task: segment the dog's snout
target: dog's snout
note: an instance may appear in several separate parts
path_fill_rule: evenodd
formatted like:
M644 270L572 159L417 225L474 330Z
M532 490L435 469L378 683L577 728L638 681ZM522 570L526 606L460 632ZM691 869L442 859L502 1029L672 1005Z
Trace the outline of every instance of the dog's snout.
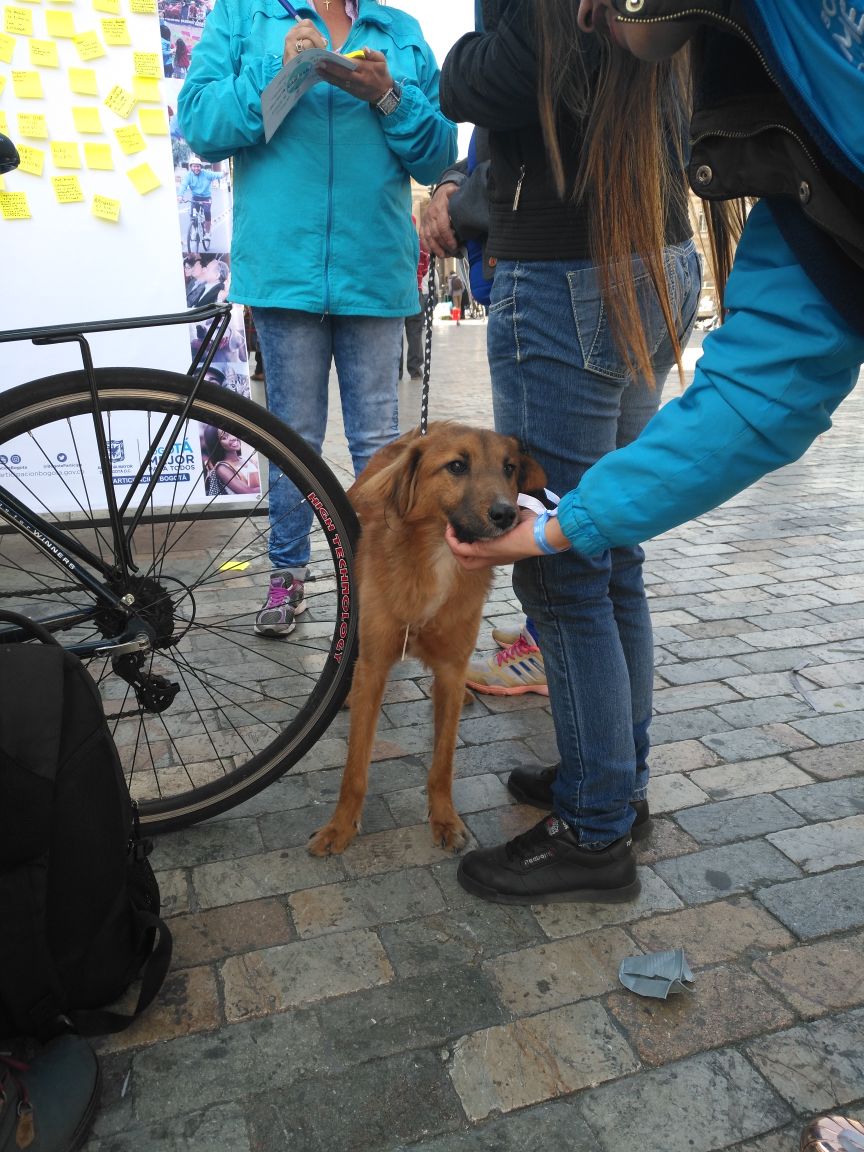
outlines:
M511 527L516 520L517 512L516 508L509 502L502 500L497 500L490 506L488 515L490 520L495 526L503 531Z

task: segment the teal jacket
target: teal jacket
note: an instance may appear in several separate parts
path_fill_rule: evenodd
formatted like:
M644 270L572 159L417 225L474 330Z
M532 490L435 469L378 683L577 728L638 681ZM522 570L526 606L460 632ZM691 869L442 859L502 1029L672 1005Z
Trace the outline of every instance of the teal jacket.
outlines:
M438 67L415 18L371 0L360 0L358 16L342 52L368 47L385 53L392 77L402 85L402 103L389 117L325 82L313 86L290 112L269 144L265 145L260 94L281 67L284 41L294 22L277 0L220 0L209 15L179 97L178 118L192 149L210 162L234 157L234 196L231 299L246 304L339 315L401 316L416 313L419 243L411 218L411 178L429 185L456 159L456 127L441 114L438 101ZM326 35L326 28L310 5L294 5Z

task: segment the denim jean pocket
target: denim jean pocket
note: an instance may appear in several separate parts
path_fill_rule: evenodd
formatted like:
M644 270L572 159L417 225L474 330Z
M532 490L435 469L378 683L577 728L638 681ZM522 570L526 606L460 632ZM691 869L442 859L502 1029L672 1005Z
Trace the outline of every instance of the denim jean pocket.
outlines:
M602 295L602 284L598 269L594 266L587 266L567 272L576 333L584 369L617 381L627 380L632 374L614 338L609 313ZM630 260L642 325L652 359L668 334L660 303L649 274L641 258L635 256ZM668 247L664 254L665 274L673 316L677 316L692 292L691 258L693 240L683 244ZM614 277L609 292L618 291Z

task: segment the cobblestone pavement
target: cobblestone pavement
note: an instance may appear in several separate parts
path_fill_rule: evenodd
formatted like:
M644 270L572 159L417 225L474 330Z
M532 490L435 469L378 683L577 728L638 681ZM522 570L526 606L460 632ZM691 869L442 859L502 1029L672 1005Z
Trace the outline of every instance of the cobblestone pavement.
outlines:
M455 884L456 860L432 846L425 819L424 780L432 739L429 679L415 663L396 667L381 716L363 834L340 859L312 860L303 844L331 810L345 753L348 715L342 714L301 766L252 801L214 821L161 839L153 855L176 942L173 970L157 1004L127 1033L99 1042L106 1074L103 1102L87 1152L272 1152L443 1152L646 1149L650 1152L794 1152L805 1117L835 1108L864 1119L864 557L862 397L858 395L806 457L716 511L649 544L646 569L656 634L657 672L650 799L655 830L638 849L643 893L634 905L506 908L472 899ZM539 814L511 801L503 783L513 766L553 764L557 756L547 700L525 695L512 699L481 698L464 709L457 758L456 801L477 844L490 845L531 825ZM432 412L489 424L491 413L482 324L436 328ZM694 991L662 1001L639 999L619 985L616 972L623 956L683 946L695 976ZM521 619L504 571L487 606L480 647L491 648L490 628ZM405 425L416 422L417 385L406 381Z

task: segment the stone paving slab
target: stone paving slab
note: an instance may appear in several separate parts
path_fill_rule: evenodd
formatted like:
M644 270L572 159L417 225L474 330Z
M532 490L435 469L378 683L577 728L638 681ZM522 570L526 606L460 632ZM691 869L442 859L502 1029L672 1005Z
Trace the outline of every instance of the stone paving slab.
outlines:
M645 577L656 632L650 835L635 848L643 892L633 904L508 907L481 902L458 887L457 858L433 845L426 817L426 779L433 740L430 675L414 660L394 667L379 722L361 833L341 858L312 859L305 841L329 816L338 793L351 715L344 711L293 772L214 821L160 838L152 855L176 941L173 968L155 1005L127 1032L95 1041L103 1064L104 1095L86 1152L543 1152L560 1148L580 1152L796 1152L800 1130L815 1111L831 1108L864 1117L864 500L864 398L854 395L837 412L836 427L802 459L716 510L646 545ZM454 763L456 800L474 842L488 846L530 828L543 813L514 801L505 788L510 770L554 765L559 756L547 697L475 697L464 709ZM436 325L431 413L492 425L483 324ZM622 957L683 947L696 978L692 991L665 1001L639 999L616 978ZM495 574L477 648L492 651L492 627L520 627L523 619L506 570ZM341 477L350 474L335 394L328 454ZM405 382L402 425L416 419L417 388Z

